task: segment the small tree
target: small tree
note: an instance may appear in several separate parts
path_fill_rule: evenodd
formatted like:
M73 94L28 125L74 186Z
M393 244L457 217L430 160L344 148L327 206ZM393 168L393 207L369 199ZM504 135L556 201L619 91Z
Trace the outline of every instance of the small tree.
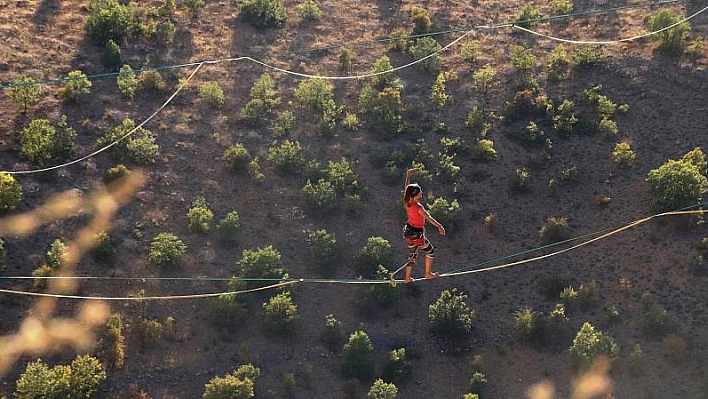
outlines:
M397 381L409 375L412 367L411 362L407 355L405 348L400 348L389 351L388 356L387 363L385 367L385 376L394 381Z
M43 92L41 85L37 83L37 81L30 77L24 76L19 79L12 82L13 88L10 90L9 95L14 103L22 108L22 113L26 113L29 106L36 104L39 100Z
M49 249L47 253L47 265L53 270L58 270L66 264L67 246L63 243L61 239L55 239L51 244Z
M385 265L390 261L392 254L392 247L388 240L382 237L376 236L372 236L367 239L366 244L358 254L355 264L356 272L360 275L366 277L373 277L378 269L379 265Z
M619 347L613 338L600 331L597 331L590 323L585 322L579 330L568 351L572 365L577 368L583 370L591 366L594 360L600 356L604 356L610 360L614 360L619 352Z
M157 91L164 90L166 86L165 82L162 76L158 70L152 69L140 71L139 80L139 86L144 89L153 91Z
M241 143L236 143L230 147L224 152L222 156L222 160L226 161L231 169L235 171L245 170L252 158L247 148Z
M374 382L367 395L367 399L395 399L398 393L398 388L392 383L386 383L380 378Z
M138 80L135 73L132 68L128 64L124 64L120 69L117 78L117 84L120 91L123 96L128 99L132 99L134 96L138 86Z
M232 374L229 374L222 377L213 377L205 386L205 391L201 399L250 399L254 398L254 383L250 378L242 379Z
M234 237L240 228L241 224L240 221L240 217L237 211L235 210L230 212L220 220L217 226L217 230L223 239L230 239Z
M0 173L0 212L5 212L13 210L18 206L22 198L22 187L13 176L7 173Z
M190 231L196 231L204 233L208 232L214 217L214 213L209 207L205 199L201 198L197 198L193 203L187 214L188 222L189 220L188 227Z
M680 160L669 160L659 168L651 170L648 174L647 179L658 206L663 210L670 210L690 205L698 201L701 197L708 189L708 180L705 173L705 168L702 170L689 160L684 159Z
M540 10L535 6L530 4L526 4L521 10L517 16L514 21L515 24L525 28L529 28L535 24L541 15Z
M17 381L15 394L18 399L41 398L92 398L98 391L106 378L106 374L99 360L93 357L86 355L76 357L70 365L58 365L50 368L40 359L28 364L24 372Z
M241 258L239 262L241 272L240 276L245 279L258 280L265 280L267 281L248 281L249 287L258 287L274 283L266 280L273 280L281 279L284 274L284 269L279 251L270 246L253 250L243 250Z
M319 0L306 0L297 6L297 13L299 17L306 21L313 21L320 20L322 16L322 12L319 6Z
M98 351L103 359L108 368L119 369L123 367L125 355L125 337L123 333L123 323L120 314L112 314L109 318L101 335L98 346Z
M274 164L276 171L283 174L297 174L301 172L305 164L305 160L302 152L302 148L299 141L292 141L286 140L281 143L273 142L268 151L268 160Z
M297 311L297 307L293 302L289 292L284 292L276 295L270 298L268 302L263 305L262 312L262 321L267 332L274 335L288 335L293 332L298 318Z
M215 108L219 108L224 105L225 100L224 96L224 92L218 82L214 81L210 81L202 84L200 88L199 96L209 105Z
M691 30L691 26L688 21L680 22L683 18L681 15L677 15L668 10L663 10L656 15L648 17L645 21L647 26L650 31L659 31L675 24L672 28L661 31L654 36L658 43L657 50L665 52L669 52L676 53L681 51L684 39L686 38Z
M237 278L231 278L227 284L229 293L220 295L212 299L208 311L208 315L211 322L215 325L221 327L231 327L237 325L243 318L246 314L246 301L244 296L235 293L247 289L245 282Z
M324 329L322 332L321 339L324 345L330 349L333 349L340 346L342 343L344 338L344 334L341 322L335 318L333 314L325 315L324 324Z
M337 242L336 237L332 234L328 233L324 228L320 230L312 231L308 233L307 241L308 245L308 253L312 267L316 270L324 272L328 272L334 269L341 260L342 256L342 250L341 245Z
M264 72L254 84L250 90L250 95L251 99L241 111L241 117L248 122L254 124L265 118L271 113L273 108L280 104L281 100L276 89L272 77L268 74Z
M196 18L204 7L206 5L204 0L184 0L183 3L183 7L189 11L193 18Z
M455 287L451 290L443 290L437 301L429 306L429 323L432 332L436 335L452 339L458 339L466 337L471 331L475 316L475 312L465 303L468 295L458 292Z
M101 59L102 65L110 70L115 70L119 68L122 64L122 59L120 46L112 39L109 39L104 50L103 54Z
M315 183L313 183L308 179L302 191L307 209L317 215L326 215L335 207L337 195L336 191L332 183L324 179L320 179Z
M271 27L275 28L279 28L283 27L287 19L287 15L283 7L278 0L245 0L240 7L240 16L257 28L267 28Z
M100 44L105 44L109 39L119 43L124 38L130 35L136 24L133 10L129 5L121 3L117 0L90 0L88 6L89 14L84 27L89 38Z
M436 40L429 36L425 36L417 39L415 41L409 48L409 53L416 59L421 59L426 58L420 63L424 68L427 72L436 72L440 67L440 59L439 52L441 51L442 47Z
M491 89L493 80L495 77L497 72L496 72L495 68L490 65L486 65L473 73L473 79L474 87L478 95L479 102L483 106L481 107L482 113L484 110L484 105L486 101L490 89Z
M180 258L186 253L187 247L177 236L171 233L160 233L152 240L149 256L150 261L154 264L161 267L165 267L173 265L179 262Z
M350 334L348 342L344 345L343 352L344 358L342 368L342 373L345 378L352 378L365 379L370 377L373 373L373 345L370 340L368 334L361 329Z
M629 142L621 142L616 144L611 154L613 162L617 164L622 165L630 166L635 163L636 155L634 151L633 151Z
M66 118L63 114L57 127L52 126L48 120L44 119L36 119L31 121L29 126L23 129L19 132L20 146L20 155L31 162L40 167L47 166L66 158L73 151L76 134L75 130L68 125Z
M57 93L60 98L65 101L75 101L80 95L89 94L91 91L92 83L88 80L86 75L80 70L70 71L63 87L59 89Z

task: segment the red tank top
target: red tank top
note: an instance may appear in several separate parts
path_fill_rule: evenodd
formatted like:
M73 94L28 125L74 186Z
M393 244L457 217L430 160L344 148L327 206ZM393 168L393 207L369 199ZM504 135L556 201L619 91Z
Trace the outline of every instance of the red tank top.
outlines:
M416 203L410 205L406 205L406 212L409 225L416 228L424 228L425 219L421 213L420 210L424 209L420 203L416 202Z

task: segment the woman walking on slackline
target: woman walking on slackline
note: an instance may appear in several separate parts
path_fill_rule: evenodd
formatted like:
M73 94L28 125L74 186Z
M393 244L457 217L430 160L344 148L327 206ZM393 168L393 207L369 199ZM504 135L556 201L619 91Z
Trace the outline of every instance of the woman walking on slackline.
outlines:
M406 176L404 188L404 203L407 217L407 221L403 231L403 235L410 249L410 255L405 266L405 275L404 284L413 281L412 275L413 267L419 251L426 251L425 262L425 279L433 279L439 277L438 273L432 271L435 252L435 248L428 240L425 234L425 224L426 220L431 224L437 228L440 235L445 235L445 230L441 223L433 218L420 202L422 198L423 194L422 188L417 184L410 184L410 177L415 173L415 169L411 168L406 171Z

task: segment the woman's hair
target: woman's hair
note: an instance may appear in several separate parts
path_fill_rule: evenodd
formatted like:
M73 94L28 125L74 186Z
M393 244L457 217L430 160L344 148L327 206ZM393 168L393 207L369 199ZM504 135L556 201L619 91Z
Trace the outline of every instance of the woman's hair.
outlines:
M422 191L422 188L417 184L410 184L406 187L404 195L404 201L406 205L410 204L412 199Z

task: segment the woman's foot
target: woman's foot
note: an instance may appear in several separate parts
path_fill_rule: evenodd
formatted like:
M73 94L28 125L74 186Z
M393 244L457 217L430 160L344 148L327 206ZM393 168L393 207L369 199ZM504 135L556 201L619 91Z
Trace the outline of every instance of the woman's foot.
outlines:
M439 277L439 273L435 272L430 272L432 273L426 274L425 279L428 280L434 279Z
M414 281L413 278L409 277L406 277L404 280L404 284L407 284Z

